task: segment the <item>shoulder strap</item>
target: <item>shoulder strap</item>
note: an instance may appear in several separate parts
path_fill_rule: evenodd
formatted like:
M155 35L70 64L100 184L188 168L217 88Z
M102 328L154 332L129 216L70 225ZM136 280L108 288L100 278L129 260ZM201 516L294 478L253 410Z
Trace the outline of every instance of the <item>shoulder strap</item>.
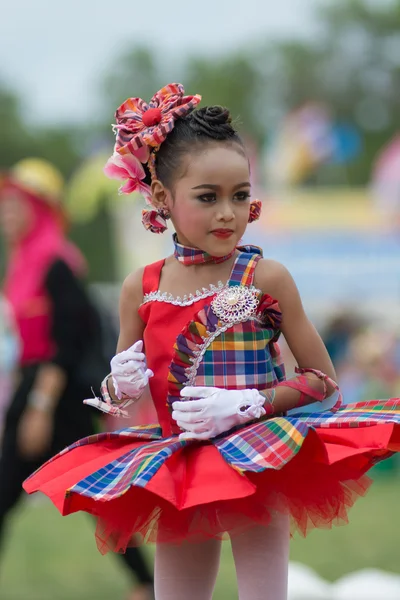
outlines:
M143 273L142 283L143 291L143 296L151 292L155 292L159 289L159 285L161 273L163 267L166 259L162 259L145 267Z
M229 282L229 286L251 286L253 283L255 269L259 260L262 258L262 255L257 253L241 252L239 253L233 266Z

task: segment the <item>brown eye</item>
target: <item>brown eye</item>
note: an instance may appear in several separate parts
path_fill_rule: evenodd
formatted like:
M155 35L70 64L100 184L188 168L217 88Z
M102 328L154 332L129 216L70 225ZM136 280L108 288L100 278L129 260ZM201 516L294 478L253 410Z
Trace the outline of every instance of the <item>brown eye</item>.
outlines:
M240 201L245 201L249 199L250 198L250 194L249 192L245 192L243 191L244 192L239 192L235 194L235 198Z
M199 196L198 199L200 202L207 203L215 202L216 198L215 194L206 194Z

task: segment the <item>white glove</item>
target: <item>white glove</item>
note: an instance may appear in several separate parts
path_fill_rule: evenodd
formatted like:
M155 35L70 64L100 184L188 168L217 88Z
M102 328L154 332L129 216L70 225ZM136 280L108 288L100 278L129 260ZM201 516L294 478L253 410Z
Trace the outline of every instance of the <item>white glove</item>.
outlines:
M147 385L149 380L154 374L146 365L145 356L142 352L143 344L143 340L138 340L127 350L117 354L111 361L111 372L115 393L118 399L125 397L136 399L140 396L143 390Z
M263 404L267 401L256 389L230 390L212 387L193 387L189 386L182 389L180 394L182 398L201 398L197 400L175 401L172 406L173 410L172 416L180 428L186 431L178 436L182 440L187 439L208 440L235 427L260 418L266 414Z

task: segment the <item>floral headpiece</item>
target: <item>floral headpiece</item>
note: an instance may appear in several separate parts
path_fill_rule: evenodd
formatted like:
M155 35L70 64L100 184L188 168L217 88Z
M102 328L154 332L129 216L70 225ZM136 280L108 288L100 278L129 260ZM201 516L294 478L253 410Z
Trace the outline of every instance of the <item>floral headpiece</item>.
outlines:
M151 186L144 182L146 175L143 164L148 166L152 179L156 178L155 167L155 159L156 153L162 143L173 129L176 120L190 113L202 99L199 95L185 96L183 85L173 83L164 87L154 95L148 104L140 98L129 98L115 112L116 124L112 126L116 136L114 152L104 167L104 172L108 178L126 181L119 189L119 193L124 194L139 192L144 196L146 203L150 208L142 211L142 222L145 228L155 233L163 233L167 228L166 220L170 217L165 211L158 209L152 204ZM257 219L261 209L261 203L254 201L251 207L249 222Z
M129 194L136 191L143 195L146 202L151 208L142 212L142 221L145 228L157 233L162 233L167 228L166 221L167 215L162 211L157 210L152 204L151 186L144 182L146 174L142 164L148 164L153 179L155 175L154 170L155 153L174 127L175 121L191 112L201 100L201 95L185 96L183 85L173 83L164 87L155 94L148 104L140 98L131 98L125 101L115 112L116 123L113 127L116 137L113 156L106 163L104 171L109 178L127 181L120 187L119 192L123 194Z

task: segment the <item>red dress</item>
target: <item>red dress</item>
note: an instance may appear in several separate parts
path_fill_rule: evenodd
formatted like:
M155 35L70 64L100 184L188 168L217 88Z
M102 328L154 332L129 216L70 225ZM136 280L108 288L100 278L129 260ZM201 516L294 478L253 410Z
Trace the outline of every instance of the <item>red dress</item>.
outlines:
M370 483L366 473L376 463L400 449L400 399L352 404L333 411L274 418L252 423L206 442L179 441L177 424L172 420L170 407L184 385L211 385L228 389L265 388L274 386L285 377L277 343L280 332L281 313L277 301L252 287L254 272L259 256L255 253L241 252L237 259L227 286L200 290L195 297L179 299L157 292L163 260L145 268L143 286L145 297L139 313L145 324L144 339L148 365L155 374L149 384L160 424L125 429L80 440L46 463L23 484L27 492L41 491L48 496L63 515L82 510L99 517L96 537L100 552L123 551L127 545L150 541L178 543L183 540L196 541L238 533L256 524L267 525L274 511L290 513L293 527L305 534L311 527L327 527L347 519L347 511L358 497L365 493ZM223 301L233 289L244 306L229 320L218 318L218 299Z

